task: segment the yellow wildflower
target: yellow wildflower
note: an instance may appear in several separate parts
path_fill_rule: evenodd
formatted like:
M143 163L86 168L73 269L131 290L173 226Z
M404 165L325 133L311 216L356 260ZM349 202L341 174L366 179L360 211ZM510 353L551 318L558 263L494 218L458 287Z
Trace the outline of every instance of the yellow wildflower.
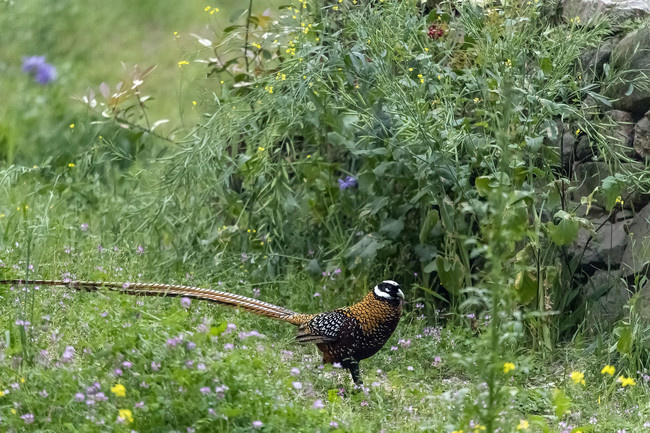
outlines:
M75 165L74 163L70 163L69 162L68 167L72 168L76 166Z
M576 371L575 371L570 374L570 378L572 379L575 384L580 384L585 385L584 374L584 373Z
M517 426L517 430L527 430L529 427L529 423L527 420L523 420L523 418Z
M635 386L636 384L635 380L633 378L629 377L619 376L618 380L616 381L620 382L622 387L631 386Z
M119 409L119 417L128 422L131 423L134 421L132 414L132 412L128 409Z
M190 64L188 63L190 62L183 60L177 63L180 69L181 67L182 69L182 66Z
M116 384L110 388L111 392L115 394L116 397L125 397L126 391L125 387L121 384Z
M610 365L605 365L601 371L601 374L608 374L611 376L613 376L615 372L615 367Z
M508 373L516 368L514 364L515 363L507 362L503 364L503 371L504 373Z
M72 129L75 127L75 124L73 123L69 125L69 128Z

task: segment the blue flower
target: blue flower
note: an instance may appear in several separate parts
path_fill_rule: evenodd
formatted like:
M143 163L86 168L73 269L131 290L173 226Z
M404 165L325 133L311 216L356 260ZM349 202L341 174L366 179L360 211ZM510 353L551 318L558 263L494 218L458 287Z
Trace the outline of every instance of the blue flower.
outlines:
M23 72L30 74L39 84L44 85L56 79L57 77L57 72L55 67L45 61L45 56L31 56L29 57L24 57L22 68Z
M346 178L344 179L338 179L339 185L339 189L342 190L357 186L357 180L355 177L351 176L346 176Z

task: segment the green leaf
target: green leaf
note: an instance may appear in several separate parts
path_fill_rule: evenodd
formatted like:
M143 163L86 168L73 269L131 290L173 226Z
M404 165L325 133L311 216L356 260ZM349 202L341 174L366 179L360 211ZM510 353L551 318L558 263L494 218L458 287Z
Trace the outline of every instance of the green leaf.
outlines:
M623 328L620 334L616 347L617 351L622 354L630 354L632 347L633 336L633 332L632 327L628 325Z
M476 177L475 184L476 188L479 195L483 197L487 197L487 196L492 189L490 186L490 182L492 181L492 177L490 176L481 176L477 178Z
M398 219L388 219L383 221L379 229L379 232L387 237L392 240L396 240L402 231L404 227L404 222L402 217Z
M556 225L551 222L546 224L551 240L557 245L560 246L566 245L576 240L580 225L579 221L574 218L568 213L565 211L558 211L553 218L560 219L560 222Z
M569 409L571 405L571 400L562 390L556 389L553 391L553 395L552 399L555 410L555 416L558 418L562 418Z
M550 58L549 57L545 57L541 59L540 60L540 67L543 73L547 75L551 73L553 68L553 64Z
M209 334L212 336L218 336L222 334L227 328L228 323L226 322L228 321L223 321L216 327L211 327L210 330Z
M430 210L427 214L422 224L421 230L419 236L419 240L421 244L425 244L427 240L432 229L435 227L439 220L439 213L435 210Z
M355 259L355 264L364 262L367 263L375 259L377 252L383 245L379 241L369 234L360 239L357 243L352 246L346 256L346 258L351 258Z
M605 198L605 207L607 211L611 211L616 204L616 199L621 195L623 188L623 184L619 182L617 178L613 176L609 176L602 180L602 185L601 189L603 194Z
M450 294L454 295L458 294L463 285L464 277L464 268L457 256L452 259L438 256L436 258L436 267L441 284Z
M537 293L538 286L538 282L535 276L532 272L522 271L516 275L515 282L515 286L519 300L522 305L526 305L530 303L535 297Z

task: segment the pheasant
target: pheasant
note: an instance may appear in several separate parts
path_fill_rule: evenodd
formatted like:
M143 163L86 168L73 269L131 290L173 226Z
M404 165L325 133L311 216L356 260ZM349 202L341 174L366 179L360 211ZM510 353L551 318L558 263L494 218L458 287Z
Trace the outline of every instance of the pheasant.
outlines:
M303 314L259 300L216 290L178 285L138 283L46 280L29 280L30 285L64 286L81 291L94 291L104 288L126 294L152 296L179 296L208 301L240 308L256 314L290 323L298 327L296 339L299 343L314 343L322 353L324 363L338 363L349 370L355 384L362 384L359 368L359 361L372 356L380 350L395 330L401 315L401 301L405 297L397 282L390 280L383 281L377 285L359 302L351 306L317 314ZM14 285L25 284L22 280L0 280L0 285Z

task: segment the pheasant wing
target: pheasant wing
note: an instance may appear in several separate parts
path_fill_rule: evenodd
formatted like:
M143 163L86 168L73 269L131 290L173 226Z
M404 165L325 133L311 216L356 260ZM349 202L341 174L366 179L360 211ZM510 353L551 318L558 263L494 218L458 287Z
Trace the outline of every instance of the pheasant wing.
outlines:
M351 319L340 310L336 310L316 315L310 320L300 326L296 336L296 341L303 343L324 343L333 342L339 340L347 322Z

